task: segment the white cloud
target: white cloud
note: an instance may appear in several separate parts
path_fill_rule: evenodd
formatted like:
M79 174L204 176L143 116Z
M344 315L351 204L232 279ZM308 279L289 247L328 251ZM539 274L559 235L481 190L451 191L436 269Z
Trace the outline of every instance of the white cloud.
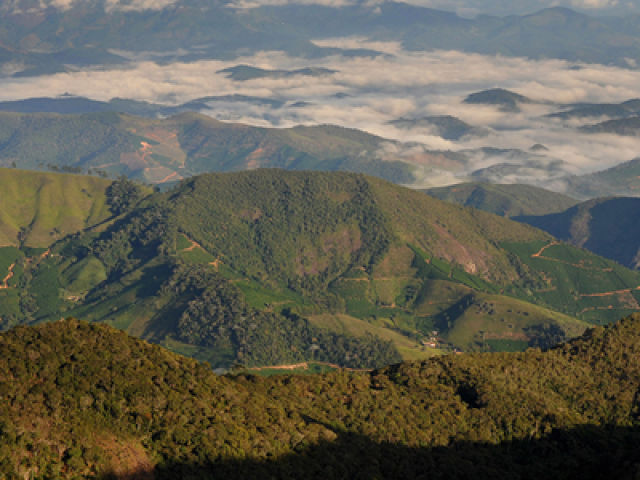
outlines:
M280 109L240 102L212 102L204 113L222 119L262 126L288 127L299 124L310 125L328 123L361 129L386 138L425 144L395 152L385 151L383 155L400 155L422 168L426 183L459 181L466 172L500 163L522 162L524 172L534 181L545 174L544 170L526 167L527 159L500 153L476 155L466 164L427 154L426 149L459 151L484 147L527 150L538 142L550 148L548 156L562 160L562 169L569 173L584 173L609 167L638 156L640 152L640 138L580 134L573 127L596 120L559 121L541 117L558 109L550 104L525 105L520 113L508 113L489 106L469 105L461 101L470 93L493 87L503 87L537 100L560 102L617 102L640 97L640 71L597 65L583 65L577 70L564 60L535 61L524 59L440 51L428 52L404 52L397 43L370 43L358 38L324 40L318 44L357 48L372 48L392 54L375 58L348 58L337 56L313 61L287 57L284 53L269 52L230 61L207 61L159 65L150 61L141 61L130 68L108 71L86 71L33 78L3 79L0 100L59 95L65 92L102 100L118 97L174 104L201 97L238 94L287 101L286 106ZM399 129L387 123L399 117L417 118L432 115L453 115L472 125L491 128L495 133L486 138L468 137L456 142L441 139L431 128ZM294 69L312 65L337 70L336 74L318 77L303 76L235 82L216 71L239 64L248 64L267 69ZM296 102L307 102L301 107L290 106Z

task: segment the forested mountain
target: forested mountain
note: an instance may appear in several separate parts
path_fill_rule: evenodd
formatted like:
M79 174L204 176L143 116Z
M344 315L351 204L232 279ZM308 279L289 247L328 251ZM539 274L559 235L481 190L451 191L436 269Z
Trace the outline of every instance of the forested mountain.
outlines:
M208 171L229 171L273 167L295 170L339 170L356 171L379 176L395 182L406 183L413 181L413 167L402 158L381 148L384 143L396 143L361 131L329 125L283 129L253 127L246 125L220 122L210 117L193 113L185 113L162 120L138 117L110 112L101 112L81 115L27 114L0 113L0 165L30 169L47 168L81 172L92 171L113 176L124 174L132 178L152 183L172 183L189 176Z
M640 198L602 198L588 201L570 208L563 212L537 216L522 216L515 219L546 231L558 238L577 246L585 248L604 257L612 259L629 268L638 269L640 265Z
M521 350L530 346L548 346L581 333L589 323L603 324L640 309L637 303L639 275L581 249L557 243L547 233L482 211L453 205L378 179L355 174L258 170L249 172L201 175L184 181L166 193L153 193L124 178L109 185L106 194L111 216L103 223L63 238L52 237L50 248L34 250L27 240L0 249L6 278L0 291L2 328L59 319L67 315L108 323L140 337L225 369L238 362L250 367L320 362L367 369L403 359L422 358L452 350Z
M428 195L450 202L472 207L502 216L511 217L522 215L542 215L563 211L579 202L568 196L533 186L520 184L463 183L445 187L434 188L423 190Z
M627 66L640 57L638 15L596 18L564 8L550 8L529 15L500 17L481 15L474 19L461 18L453 13L401 3L385 2L379 5L362 4L330 6L292 4L249 8L227 1L186 0L163 3L164 8L113 8L115 4L101 1L65 4L65 8L25 0L5 4L0 11L0 53L13 68L6 71L10 74L28 76L69 71L82 67L123 63L127 61L126 51L166 53L155 58L161 61L178 57L185 61L216 58L231 58L258 51L283 51L292 56L314 58L338 54L357 56L379 55L376 51L322 47L311 42L319 38L361 35L374 40L399 41L405 49L416 51L438 49L535 58L551 58Z
M632 478L637 464L637 446L639 438L637 385L640 380L640 319L636 315L606 328L597 327L578 339L546 352L531 350L525 353L456 355L396 365L368 373L333 372L327 375L258 377L252 375L216 376L209 367L133 338L110 327L70 319L36 327L19 327L0 335L0 475L10 478L48 478L85 476L103 478L371 478L447 478L574 478Z

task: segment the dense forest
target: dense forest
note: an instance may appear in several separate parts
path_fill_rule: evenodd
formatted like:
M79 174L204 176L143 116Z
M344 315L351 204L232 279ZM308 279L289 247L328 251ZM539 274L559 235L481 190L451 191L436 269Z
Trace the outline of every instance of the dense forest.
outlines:
M576 478L602 478L604 474L631 479L638 468L638 385L640 381L640 316L633 316L607 327L595 327L579 338L547 351L533 349L523 353L454 355L394 365L368 373L335 372L322 375L261 377L241 373L217 377L206 364L179 356L102 324L92 324L72 319L31 327L17 327L0 335L0 474L9 478L69 478L83 476L110 478L136 474L143 478Z

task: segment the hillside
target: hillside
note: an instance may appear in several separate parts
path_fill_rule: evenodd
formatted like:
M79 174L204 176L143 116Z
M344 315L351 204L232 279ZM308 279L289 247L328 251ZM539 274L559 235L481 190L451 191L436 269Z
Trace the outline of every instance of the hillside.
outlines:
M588 201L558 213L536 216L522 216L515 219L546 231L558 238L579 247L583 247L597 254L615 261L629 268L636 269L640 268L640 198L602 198Z
M615 196L637 196L640 188L640 159L636 158L605 170L582 175L568 177L563 180L566 184L565 193L566 194L578 199L587 200L593 198Z
M66 169L100 172L115 177L122 174L149 183L163 184L208 171L231 171L270 167L298 170L345 170L374 174L395 182L411 183L413 167L399 156L378 153L383 143L390 141L359 131L330 125L281 129L258 128L240 124L224 123L196 113L185 113L162 120L138 117L110 112L76 115L0 113L0 165L7 166L15 165L23 169Z
M430 475L451 478L573 478L578 467L581 478L596 479L611 475L625 479L637 460L636 446L640 437L637 414L637 386L640 381L640 317L627 318L607 328L597 327L578 339L549 351L532 350L525 353L461 355L401 364L368 373L333 372L325 375L260 377L251 375L217 376L206 366L133 338L110 327L70 319L36 327L19 327L0 335L0 426L0 475L10 478L24 477L171 478L418 478L428 469Z
M565 195L529 185L515 184L465 183L451 186L427 189L422 192L445 201L472 207L498 215L508 217L512 217L520 215L543 215L562 211L576 204L578 201Z
M640 285L640 275L573 246L556 244L551 236L541 231L485 212L447 203L373 177L346 173L294 172L267 170L221 174L204 174L184 181L168 192L146 196L136 184L122 179L112 184L109 208L120 216L99 228L59 240L48 253L0 249L6 271L5 288L0 290L2 327L56 320L65 315L107 323L147 340L228 370L235 362L254 367L321 362L353 368L373 368L404 359L424 358L459 349L466 351L524 350L527 346L548 346L581 333L590 323L603 324L640 309L635 299Z
M113 181L89 176L26 171L14 169L0 168L0 203L3 207L0 211L0 245L5 246L48 247L65 236L95 226L112 215L107 204L107 190Z

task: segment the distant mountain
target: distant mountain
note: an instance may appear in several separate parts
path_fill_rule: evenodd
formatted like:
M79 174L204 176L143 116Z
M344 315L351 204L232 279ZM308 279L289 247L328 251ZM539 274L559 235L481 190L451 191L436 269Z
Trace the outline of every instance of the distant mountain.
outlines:
M434 116L411 119L407 118L401 118L388 122L398 128L408 129L424 127L432 129L437 135L447 140L452 140L457 141L466 136L473 137L487 137L491 132L489 129L481 127L475 127L455 117L446 115L447 116Z
M520 215L543 215L563 211L579 202L565 195L529 185L516 184L464 183L451 186L422 190L427 194L443 200L475 208L506 217L512 217ZM551 232L553 236L558 236Z
M640 269L640 198L601 198L591 200L572 207L563 212L537 216L522 216L515 219L546 231L558 238L577 246L585 248L604 257L614 260L629 268Z
M361 131L333 126L296 127L287 129L261 128L238 124L224 123L203 115L185 113L162 120L143 118L109 112L79 115L26 114L0 113L0 165L9 166L14 164L20 168L35 169L71 167L83 172L90 170L105 172L113 176L125 174L132 178L159 184L176 181L205 171L230 171L270 167L298 170L339 170L356 171L380 176L399 183L412 183L414 167L402 157L381 150L382 145L393 142ZM52 103L58 106L73 99L62 99ZM92 107L97 104L78 102ZM145 104L134 104L145 109ZM229 101L240 99L233 97Z
M610 120L598 124L581 127L581 131L588 133L611 133L619 135L634 136L640 135L640 116L633 116L628 118Z
M565 120L576 118L601 117L620 118L625 118L640 115L640 99L633 99L617 104L583 104L573 105L571 109L547 115L546 116L550 118L557 118Z
M496 88L470 94L466 97L463 102L469 104L482 104L495 106L506 112L520 112L520 104L531 104L536 102L522 95L500 88Z
M182 0L157 9L105 9L103 2L73 2L63 9L26 0L12 2L0 11L0 43L5 52L0 52L15 68L7 68L3 74L29 76L69 71L82 67L110 66L128 61L129 53L155 52L150 60L164 62L178 59L186 62L207 59L228 59L261 51L283 51L292 56L313 59L330 55L367 56L382 55L379 51L320 47L312 42L317 39L359 35L375 41L398 41L406 50L419 51L438 49L534 58L550 58L627 66L640 58L640 16L610 17L593 17L561 7L550 8L529 15L498 17L482 15L474 19L463 19L452 13L401 3L387 2L374 6L365 3L338 7L292 4L245 9L229 8L230 2L213 3L202 0Z
M640 159L635 159L602 171L581 175L568 177L563 180L566 184L564 191L566 194L579 199L586 199L610 196L640 196Z
M155 118L170 116L187 112L197 112L201 110L208 110L221 103L245 103L257 105L264 105L275 109L283 107L286 102L265 98L234 94L232 95L201 97L179 105L172 106L128 99L114 98L107 102L69 95L52 98L48 97L26 99L0 102L0 112L33 113L82 114L89 113L112 112Z
M474 150L462 151L469 155L490 160L492 164L488 167L481 168L471 172L470 177L474 181L497 183L520 183L529 182L533 179L543 181L553 178L565 178L566 170L563 160L546 155L548 150L536 149L532 151L526 151L515 149L500 149L487 147Z
M331 75L338 71L319 67L310 67L294 70L270 70L254 67L247 65L238 65L238 66L227 68L219 71L216 73L227 73L228 77L236 81L243 81L262 78L285 78L299 76L308 76L315 77Z

